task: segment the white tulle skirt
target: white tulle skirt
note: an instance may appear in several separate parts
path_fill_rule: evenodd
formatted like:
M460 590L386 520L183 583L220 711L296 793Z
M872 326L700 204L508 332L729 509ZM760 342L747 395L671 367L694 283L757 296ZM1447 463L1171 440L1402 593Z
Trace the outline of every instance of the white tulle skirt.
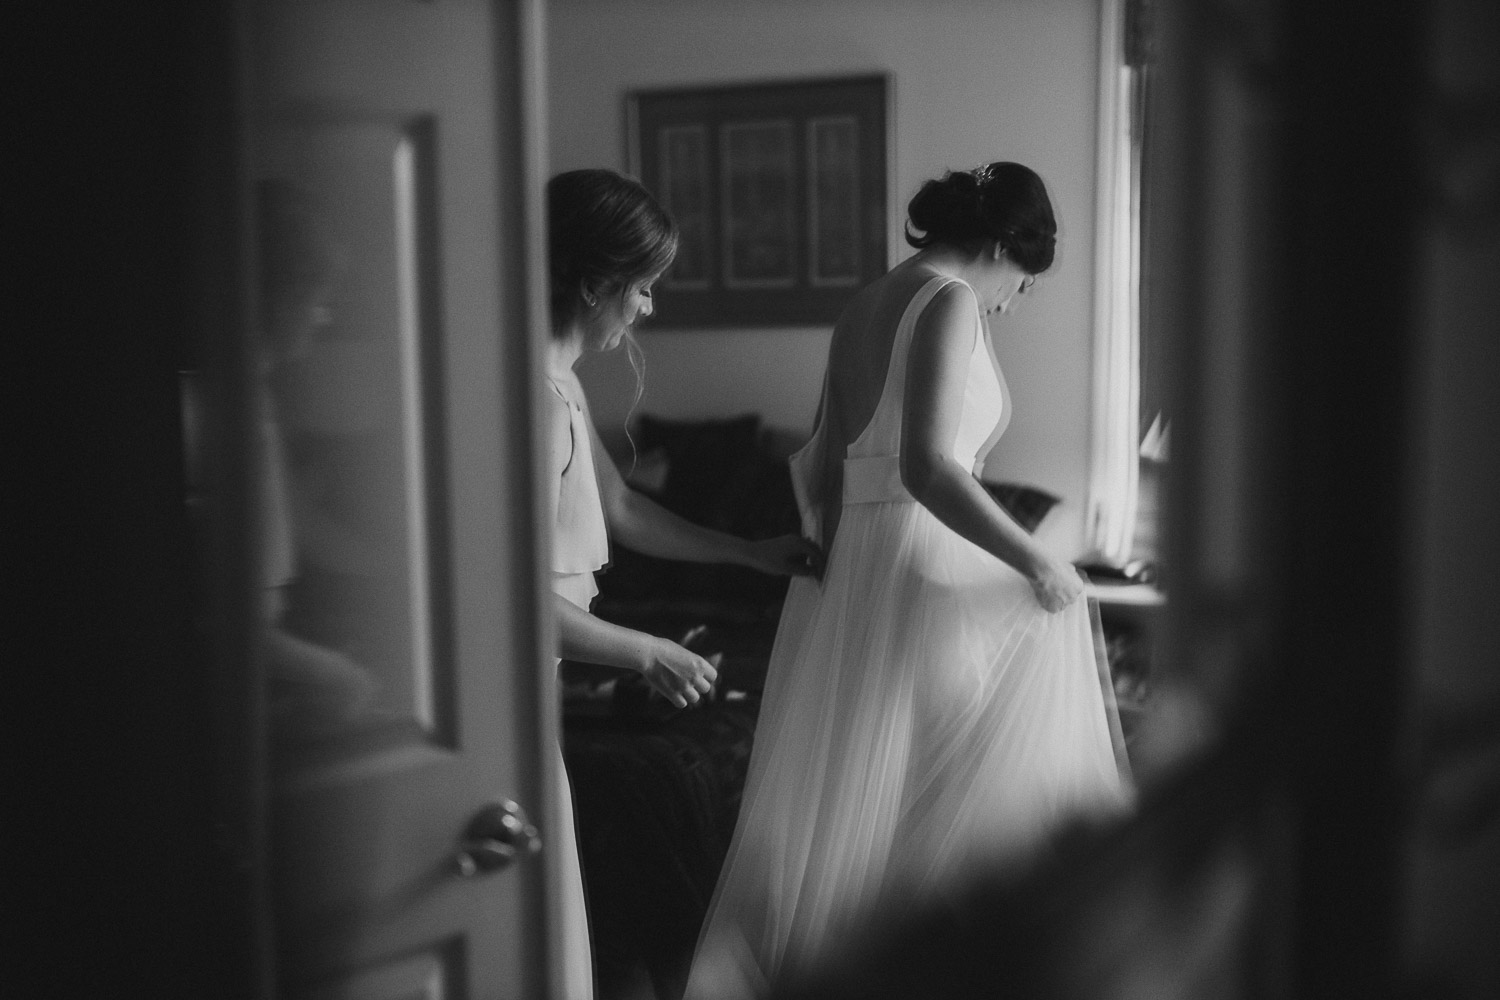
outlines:
M1081 814L1121 810L1130 798L1130 780L1095 608L1082 599L1056 615L1041 610L1024 578L946 527L918 503L846 505L822 584L800 578L791 584L771 659L739 821L697 947L686 998L702 1000L764 996L780 975L798 972L884 906L899 905L961 883L967 873L1024 857L1065 821Z

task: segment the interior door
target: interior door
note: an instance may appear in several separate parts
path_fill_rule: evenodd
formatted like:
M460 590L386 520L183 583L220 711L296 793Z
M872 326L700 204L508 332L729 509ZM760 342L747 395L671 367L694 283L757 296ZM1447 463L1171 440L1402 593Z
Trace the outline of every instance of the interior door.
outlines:
M555 697L538 596L544 539L535 530L535 360L542 337L540 283L540 70L536 4L513 0L249 0L245 8L249 172L257 225L262 437L261 547L279 607L270 613L287 659L269 653L272 889L278 975L283 995L374 997L542 997L554 994L549 850L556 808Z

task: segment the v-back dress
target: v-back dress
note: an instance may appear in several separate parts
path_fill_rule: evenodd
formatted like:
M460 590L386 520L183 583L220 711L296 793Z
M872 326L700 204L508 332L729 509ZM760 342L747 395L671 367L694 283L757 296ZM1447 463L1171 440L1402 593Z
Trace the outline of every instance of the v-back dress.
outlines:
M597 480L583 393L575 375L548 374L549 388L567 405L570 448L551 457L556 485L553 538L552 577L554 592L586 611L598 592L594 574L606 564L609 554L606 524ZM593 970L584 890L575 831L571 789L559 749L555 766L559 776L562 829L558 831L563 891L562 897L564 969L563 995L569 1000L590 1000L593 996Z
M1127 764L1095 607L1081 599L1056 614L1041 609L1025 577L944 525L904 489L898 469L907 354L918 317L940 288L957 279L936 276L922 286L905 308L892 345L884 388L872 418L844 455L840 517L822 581L793 579L774 644L738 823L695 953L686 999L703 1000L764 996L780 976L797 973L881 909L940 892L978 869L1028 855L1063 821L1086 812L1119 810L1131 795ZM975 298L976 335L953 453L962 466L973 470L1009 415ZM812 441L791 460L805 534L821 538L822 505L819 484L829 418L826 408Z

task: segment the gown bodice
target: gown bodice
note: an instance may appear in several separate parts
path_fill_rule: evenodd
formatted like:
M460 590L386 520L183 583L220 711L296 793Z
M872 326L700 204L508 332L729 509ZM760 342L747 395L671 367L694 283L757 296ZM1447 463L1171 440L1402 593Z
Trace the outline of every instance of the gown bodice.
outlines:
M960 279L936 274L917 291L905 308L893 340L882 393L871 418L859 436L847 448L842 469L841 503L908 502L913 499L902 483L900 473L900 447L908 355L917 321L939 290L954 282L969 287ZM951 454L961 466L978 474L984 458L1004 431L1010 416L1009 396L993 354L976 296L972 295L975 338L969 361L960 419ZM819 475L829 420L825 414L808 445L791 458L793 482L803 514L804 533L821 538L822 491L813 478Z

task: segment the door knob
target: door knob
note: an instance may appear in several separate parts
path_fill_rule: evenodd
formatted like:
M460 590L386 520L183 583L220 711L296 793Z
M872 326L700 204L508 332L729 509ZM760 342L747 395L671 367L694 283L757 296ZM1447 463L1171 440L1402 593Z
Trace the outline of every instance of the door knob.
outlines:
M470 822L456 856L456 865L461 875L469 877L492 872L507 866L518 857L538 853L542 846L537 828L528 822L523 809L510 799L484 806Z

